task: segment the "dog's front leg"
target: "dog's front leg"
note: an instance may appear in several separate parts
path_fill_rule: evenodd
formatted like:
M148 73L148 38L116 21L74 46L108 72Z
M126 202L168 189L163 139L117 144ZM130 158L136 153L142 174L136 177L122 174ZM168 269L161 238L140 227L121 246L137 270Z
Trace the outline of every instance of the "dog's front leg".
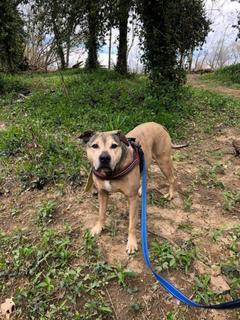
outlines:
M137 194L134 196L129 197L129 229L128 236L127 251L129 254L134 253L135 250L137 250L136 228L137 217L138 209L138 202L139 204L138 194Z
M104 226L106 218L106 213L108 198L108 194L106 191L102 190L101 189L98 193L99 205L99 215L98 220L95 226L92 228L91 233L93 235L99 235L102 230Z

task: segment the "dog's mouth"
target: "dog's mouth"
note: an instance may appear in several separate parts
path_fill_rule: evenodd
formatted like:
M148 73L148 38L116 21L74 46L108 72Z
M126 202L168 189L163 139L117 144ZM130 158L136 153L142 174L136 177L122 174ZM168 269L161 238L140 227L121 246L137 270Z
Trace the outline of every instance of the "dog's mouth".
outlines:
M108 165L100 165L98 169L96 170L99 172L101 172L107 175L111 175L113 171L111 167Z

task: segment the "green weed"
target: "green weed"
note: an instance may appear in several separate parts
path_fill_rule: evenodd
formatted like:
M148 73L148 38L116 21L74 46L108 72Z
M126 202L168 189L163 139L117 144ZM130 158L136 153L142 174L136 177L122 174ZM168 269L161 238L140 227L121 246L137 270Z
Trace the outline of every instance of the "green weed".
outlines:
M196 250L194 246L191 242L186 242L180 247L175 247L167 242L163 242L162 245L155 241L152 244L152 249L155 265L156 263L156 268L159 272L170 269L174 269L178 266L182 267L187 272L191 266L193 262L197 257Z
M198 276L195 277L195 284L194 289L196 296L195 300L198 302L199 302L203 301L204 303L209 304L212 299L216 298L216 293L212 290L210 288L210 282L211 278L210 275L206 274Z
M86 311L87 309L86 315L88 319L93 319L98 315L100 314L104 316L104 315L107 316L112 315L113 312L110 306L102 301L95 300L97 301L91 301L86 303L85 306Z
M169 203L169 201L161 195L153 191L149 193L150 200L150 204L154 206L158 206L164 208L168 207Z
M191 232L193 228L191 224L192 223L182 223L178 225L178 229L181 230L182 230L188 233L192 233Z
M223 229L217 229L213 231L213 233L212 231L210 235L213 240L213 241L217 242L222 235L223 235L224 231Z
M118 284L123 287L126 287L127 285L126 281L127 277L134 276L135 276L135 273L124 268L122 264L118 264L115 269L115 273L117 280Z
M97 237L93 236L92 235L89 230L86 230L83 237L83 249L85 254L88 258L88 259L92 260L96 260L96 258L100 256L101 253L99 249L98 250L97 241Z
M167 316L166 320L176 320L175 316L172 312L168 312L166 316Z
M195 182L204 186L208 188L214 188L223 189L225 188L224 184L220 181L218 179L218 175L222 175L225 173L224 168L222 164L219 163L215 165L211 167L212 166L204 166L200 167L200 168L197 175L196 180Z
M183 202L183 207L186 212L190 212L191 211L192 203L192 195L186 192L184 193Z
M38 208L37 213L37 220L40 225L46 225L53 221L54 215L56 212L57 207L57 203L55 201L49 200L45 202Z
M189 155L187 153L181 152L174 152L173 156L173 160L179 162L181 162L189 158Z
M23 154L24 150L25 150L24 147L26 147L28 142L29 142L29 137L25 129L26 128L21 128L14 126L8 129L8 130L0 132L0 157L8 157Z
M0 95L6 94L8 93L25 91L28 87L26 81L21 77L14 75L5 74L0 72Z
M234 211L235 207L240 203L240 192L228 191L227 191L223 193L223 207L226 211L230 211L230 212Z
M197 259L197 253L196 249L194 245L191 241L186 241L181 247L176 250L176 258L180 266L183 267L186 273L188 272L194 260Z
M131 310L135 311L133 312L138 312L144 309L144 307L142 303L137 302L130 305Z
M212 157L213 157L217 159L221 159L223 157L224 153L222 151L218 150L216 150L210 151L212 150L206 152Z

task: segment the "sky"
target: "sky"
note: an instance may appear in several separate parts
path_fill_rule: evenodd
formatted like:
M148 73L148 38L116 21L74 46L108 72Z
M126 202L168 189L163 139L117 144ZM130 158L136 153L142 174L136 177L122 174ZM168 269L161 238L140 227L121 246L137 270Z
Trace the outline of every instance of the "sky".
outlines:
M240 5L237 1L225 0L206 0L206 11L208 16L212 22L211 28L212 30L209 34L206 39L206 43L203 47L203 49L199 54L204 54L207 50L210 54L220 39L224 38L224 44L227 46L234 42L236 38L237 34L237 30L231 26L237 23L237 19L238 11L240 12ZM137 36L135 36L134 41L128 56L128 63L131 70L136 71L141 69L140 57L141 55L138 45L139 40ZM116 64L117 54L117 41L116 41L118 34L117 30L113 30L113 37L111 60L112 64ZM99 52L99 60L101 64L107 66L108 62L108 47L106 44ZM76 52L71 54L70 60L70 64L74 64L79 60L86 60L86 53ZM132 41L132 34L131 29L128 36L128 42L131 43ZM108 36L106 40L108 43Z
M206 3L206 10L208 15L212 22L211 28L213 31L209 33L209 34L206 40L207 46L211 46L213 41L218 40L222 37L225 32L226 35L226 40L231 41L235 41L237 34L237 30L231 26L237 23L238 10L240 13L240 5L237 1L225 0L219 0L214 1L208 0Z

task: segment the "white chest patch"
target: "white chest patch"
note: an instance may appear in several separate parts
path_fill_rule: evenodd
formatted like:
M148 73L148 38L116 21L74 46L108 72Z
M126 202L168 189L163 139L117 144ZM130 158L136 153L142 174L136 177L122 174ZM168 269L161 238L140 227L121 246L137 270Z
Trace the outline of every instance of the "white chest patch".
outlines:
M113 191L112 190L112 187L110 181L106 180L104 180L104 189L109 192Z

